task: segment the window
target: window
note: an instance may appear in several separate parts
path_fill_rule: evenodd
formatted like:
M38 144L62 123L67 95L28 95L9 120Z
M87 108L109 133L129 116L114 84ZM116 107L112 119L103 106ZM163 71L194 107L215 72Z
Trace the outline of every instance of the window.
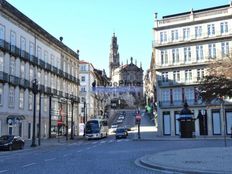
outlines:
M160 42L162 43L163 42L167 42L167 32L166 31L164 32L160 32Z
M190 28L184 28L183 31L183 39L186 40L190 39Z
M221 22L220 24L220 28L221 34L229 32L228 31L228 22Z
M178 30L172 30L171 33L171 37L172 41L178 40Z
M204 69L197 69L197 80L201 80L204 76Z
M192 79L192 70L185 70L185 81L191 81Z
M85 82L85 76L81 76L81 81L84 82Z
M57 68L60 69L61 69L60 63L60 59L61 58L57 57Z
M10 60L10 75L15 75L15 59L12 57Z
M196 57L197 61L202 60L203 60L203 46L201 45L197 45L196 48Z
M37 76L38 84L41 84L41 72L38 68L37 70Z
M42 57L42 51L40 47L38 45L37 50L37 55L38 59L40 59L41 61Z
M207 26L208 32L208 36L211 36L215 34L215 25L214 24L210 24Z
M80 65L80 70L82 71L86 71L86 65Z
M45 63L48 63L48 52L46 51L44 51L44 59Z
M30 41L29 48L29 53L30 55L34 55L34 44L31 42Z
M0 41L1 39L0 43L3 44L3 42L1 41L5 40L5 27L2 25L0 25Z
M208 47L209 54L209 58L216 58L216 48L215 44L209 44Z
M190 103L194 101L194 88L186 88L185 91L185 96L188 102L189 100Z
M3 72L4 70L4 57L2 56L4 56L3 52L0 52L0 71Z
M81 92L86 92L85 87L81 87Z
M15 88L11 87L9 89L9 102L8 103L9 107L14 107L14 100L15 94L14 89Z
M161 92L162 96L162 101L165 102L169 102L170 100L170 90L166 89L167 90L162 90L162 94Z
M43 108L44 112L47 112L48 110L48 97L44 96L44 107Z
M29 76L30 79L28 80L32 81L34 78L34 74L33 67L30 67L30 71Z
M25 38L21 36L20 39L20 49L24 51L26 51L26 42Z
M46 72L44 75L44 85L47 86L48 86L48 76Z
M178 71L174 71L173 74L173 81L175 82L179 82L180 80L180 72Z
M168 82L168 72L162 72L162 82Z
M25 66L24 62L21 62L20 69L20 78L25 79Z
M24 108L24 91L22 90L20 90L19 99L19 108L22 109Z
M31 110L32 110L32 106L33 96L32 92L29 93L28 104L28 109Z
M168 57L167 50L162 50L161 53L161 65L168 64Z
M179 63L179 50L177 47L176 49L172 49L172 55L173 63L176 64L174 63Z
M229 42L223 42L222 41L221 46L222 57L228 56L229 54Z
M64 59L63 64L63 72L66 72L66 63Z
M3 103L3 84L0 84L0 105L4 104Z
M178 104L181 100L181 88L177 88L173 89L173 97L174 101L172 102L177 103L178 101Z
M17 45L16 44L16 33L13 31L11 31L10 34L10 44L13 46Z
M49 63L53 66L55 66L55 59L54 55L51 54L50 59L51 62Z
M60 80L57 76L57 89L59 92L60 88Z
M201 37L202 35L202 26L196 26L195 29L195 35L196 39L197 37Z
M190 62L191 60L191 48L189 47L185 47L184 50L184 61L186 62Z

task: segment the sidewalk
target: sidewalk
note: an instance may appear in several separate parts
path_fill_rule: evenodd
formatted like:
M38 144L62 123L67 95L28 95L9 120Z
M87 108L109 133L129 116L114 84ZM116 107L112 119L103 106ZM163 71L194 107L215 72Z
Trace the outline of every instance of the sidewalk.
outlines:
M25 144L24 149L28 149L42 147L55 146L59 145L63 145L75 143L79 141L82 141L83 140L83 136L74 136L74 138L75 139L71 140L69 135L68 139L67 141L65 136L61 136L59 137L53 138L41 139L40 146L38 144L38 139L36 139L36 143L35 141L36 147L31 147L32 141L33 140L25 140Z
M186 149L171 151L169 151L158 153L151 155L147 155L141 158L136 160L136 164L143 167L147 167L153 169L174 173L179 172L177 173L200 174L227 174L232 173L232 164L231 166L232 158L232 146L228 147L204 148ZM134 140L142 141L146 140L159 141L184 141L188 140L189 141L193 141L205 139L223 139L223 137L205 137L189 138L185 138L166 136L161 137L157 135L156 130L153 124L148 117L144 115L141 122L141 134L140 132L141 139L138 139L137 132L137 128L135 127L136 130L133 132L135 133ZM231 138L227 137L227 141L231 142Z

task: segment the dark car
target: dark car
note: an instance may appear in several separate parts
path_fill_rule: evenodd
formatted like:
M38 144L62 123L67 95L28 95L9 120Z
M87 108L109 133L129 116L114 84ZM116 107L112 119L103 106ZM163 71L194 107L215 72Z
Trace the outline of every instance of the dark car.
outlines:
M116 139L121 138L127 138L128 134L127 129L123 127L120 127L116 129L115 134Z
M4 135L0 137L0 149L5 150L9 150L9 151L17 149L23 149L24 147L24 141L20 136L8 135Z

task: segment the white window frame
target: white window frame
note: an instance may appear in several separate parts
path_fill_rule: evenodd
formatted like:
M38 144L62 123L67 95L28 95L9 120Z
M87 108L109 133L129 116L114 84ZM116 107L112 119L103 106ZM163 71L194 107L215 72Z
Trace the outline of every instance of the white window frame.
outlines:
M11 30L10 35L10 43L12 46L16 46L16 32Z
M5 26L0 24L0 40L5 40Z
M22 51L26 51L26 40L22 35L20 38L20 48Z
M24 99L25 95L24 94L24 90L20 90L19 95L19 109L24 109Z
M1 50L0 52L0 71L3 72L4 72L4 54Z
M190 62L191 60L191 47L184 47L184 62Z
M195 29L195 38L203 37L202 36L202 26L196 26Z
M15 91L14 87L10 87L9 90L9 99L8 106L9 108L13 108L15 103Z
M208 50L209 56L208 54L209 58L216 58L216 46L214 42L213 44L209 44L208 46Z
M15 75L15 60L12 56L10 59L10 65L9 74L11 75Z
M185 40L189 40L190 38L190 28L183 28L183 39Z
M228 22L224 21L226 22L221 22L220 25L220 30L221 34L229 33L228 32Z
M204 59L203 52L203 45L197 45L196 48L196 57L197 61L200 61Z
M4 92L4 86L1 82L0 85L0 106L4 105L3 104L4 98L3 100L4 94L3 96Z
M33 105L33 96L32 92L29 92L28 97L28 110L30 110L31 112Z
M215 35L215 25L213 24L208 24L207 27L208 36L212 36Z
M221 45L221 49L222 57L225 57L229 55L229 42L222 42Z

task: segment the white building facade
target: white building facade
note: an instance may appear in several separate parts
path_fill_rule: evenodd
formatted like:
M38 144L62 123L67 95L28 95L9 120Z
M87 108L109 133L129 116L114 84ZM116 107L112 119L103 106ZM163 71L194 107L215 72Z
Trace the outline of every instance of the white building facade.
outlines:
M96 114L95 109L96 111L95 104L95 93L93 93L92 87L92 83L93 83L95 79L94 68L92 64L84 61L80 61L80 72L79 76L80 80L80 96L81 102L79 106L80 114L80 122L84 123L84 119L87 120L92 116L93 116Z
M74 124L77 131L78 122L79 84L79 55L66 46L60 41L55 38L7 2L3 0L0 5L0 135L10 134L18 135L26 139L32 139L32 134L33 102L32 81L37 78L40 93L36 97L36 135L38 132L38 116L41 115L41 137L51 137L52 133L56 133L58 121L62 122L61 126L71 126L71 114L72 112L71 101L74 102L73 106ZM75 134L79 133L75 131Z
M224 129L226 129L226 134L231 134L232 118L231 106L227 102L225 105L225 110L224 115L219 104L206 105L200 100L197 91L200 79L207 73L207 65L212 61L216 59L221 59L230 54L232 43L232 5L224 5L222 6L198 10L194 10L187 12L166 16L161 19L155 19L153 48L155 56L156 81L157 91L158 126L159 134L162 135L178 136L180 134L179 129L179 114L183 106L184 101L187 101L190 108L193 111L195 120L195 136L208 135L206 136L220 135L224 135Z

